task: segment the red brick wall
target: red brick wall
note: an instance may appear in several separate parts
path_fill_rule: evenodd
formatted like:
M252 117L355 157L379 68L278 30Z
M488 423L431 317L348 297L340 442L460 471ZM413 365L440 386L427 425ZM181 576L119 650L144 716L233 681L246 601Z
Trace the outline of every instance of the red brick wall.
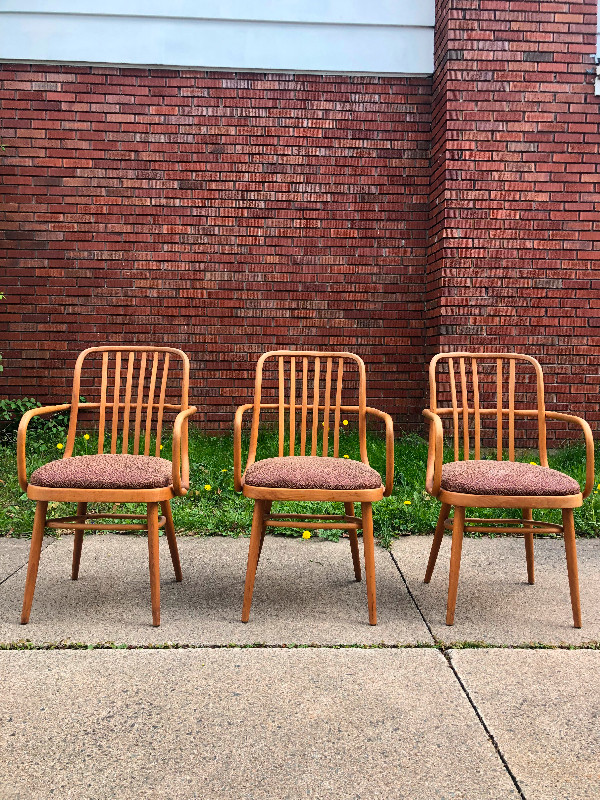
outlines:
M432 145L431 236L428 258L429 343L432 349L520 350L538 356L545 369L549 406L556 410L576 409L598 428L600 417L600 99L594 95L591 54L595 51L596 2L540 2L534 0L439 0Z
M250 393L254 363L262 351L283 347L351 350L364 357L369 369L369 399L404 422L417 420L424 388L422 293L427 242L431 79L243 74L135 69L0 65L2 136L7 151L1 156L6 299L0 337L7 393L61 402L68 394L75 355L84 347L102 342L155 343L181 347L191 355L193 372L192 396L202 409L198 421L208 427L230 427L233 408Z

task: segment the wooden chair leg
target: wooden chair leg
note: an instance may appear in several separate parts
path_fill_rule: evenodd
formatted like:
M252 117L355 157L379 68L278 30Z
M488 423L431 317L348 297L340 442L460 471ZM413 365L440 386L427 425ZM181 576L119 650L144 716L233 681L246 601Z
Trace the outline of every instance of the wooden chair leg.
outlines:
M371 503L362 503L361 508L363 537L364 555L369 615L369 623L375 626L377 622L376 603L375 557L374 545L372 507Z
M527 569L528 583L533 585L535 581L534 566L534 537L533 530L529 529L525 526L524 529L524 534L526 555ZM524 508L522 511L522 517L524 521L532 520L532 509L528 508Z
M242 622L248 622L252 600L254 585L260 550L260 546L263 527L263 518L265 511L265 501L260 500L256 500L254 508L252 526L250 540L246 575L244 596L242 614Z
M159 539L158 516L158 502L147 503L148 546L152 615L152 625L157 628L160 624L160 581L159 558Z
M564 533L564 540L566 555L569 584L573 617L574 628L581 628L582 623L580 602L578 572L574 519L573 509L563 509L562 513Z
M424 579L424 583L428 584L431 579L437 559L439 551L443 538L445 528L444 524L449 515L452 506L448 504L442 504L435 530L431 549Z
M30 550L23 603L21 617L21 624L27 624L29 620L34 593L39 563L43 540L48 502L44 501L38 501L36 507Z
M169 547L172 562L174 570L177 583L182 581L182 574L174 525L170 502L168 499L160 503L162 514L166 517L165 527L165 531Z
M267 526L265 520L264 522L264 517L270 513L272 505L272 501L264 501L263 521L262 525L260 542L257 561L257 567L259 562L266 533Z
M360 582L362 578L357 531L351 529L349 532L350 543L355 577L356 581ZM348 502L344 503L345 513L348 516L354 516L354 503Z
M458 585L465 519L465 508L456 506L454 512L450 566L449 587L447 605L446 624L450 626L454 624L454 619Z
M81 556L84 533L84 531L80 529L75 529L72 563L72 580L78 580L78 576ZM77 522L85 522L85 516L87 512L87 503L83 502L77 504Z

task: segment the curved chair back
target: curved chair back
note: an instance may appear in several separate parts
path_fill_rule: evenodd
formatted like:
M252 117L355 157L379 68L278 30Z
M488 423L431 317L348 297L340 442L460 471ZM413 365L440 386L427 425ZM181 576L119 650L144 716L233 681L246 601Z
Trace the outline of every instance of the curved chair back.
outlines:
M155 456L160 456L164 412L170 415L188 408L189 378L189 359L183 351L169 347L124 346L103 346L85 349L77 359L75 367L69 428L64 457L70 457L74 447L79 410L95 410L98 414L98 453L108 452L110 442L110 453L128 453L149 455L152 435L155 434ZM100 380L98 401L79 403L80 394L97 394L98 376Z
M286 434L289 442L288 455L318 455L339 457L340 441L340 421L342 412L358 412L358 417L361 458L368 463L366 452L366 386L365 367L361 358L349 352L291 351L283 350L264 353L257 362L250 443L250 452L256 452L261 409L269 409L278 415L278 455L284 456ZM343 385L349 378L354 399L358 393L358 405L343 404ZM264 393L271 397L274 402L262 402ZM330 433L333 433L330 452Z
M470 460L472 438L474 459L481 459L482 422L488 418L495 419L496 460L502 460L507 435L509 461L515 461L515 419L537 419L537 435L541 465L547 466L546 422L543 377L541 366L532 356L514 353L485 353L451 352L436 355L431 361L429 370L430 392L430 409L441 416L449 418L454 439L454 461L461 460L460 446L462 438L462 460ZM516 385L520 386L518 398L524 398L527 407L515 408Z

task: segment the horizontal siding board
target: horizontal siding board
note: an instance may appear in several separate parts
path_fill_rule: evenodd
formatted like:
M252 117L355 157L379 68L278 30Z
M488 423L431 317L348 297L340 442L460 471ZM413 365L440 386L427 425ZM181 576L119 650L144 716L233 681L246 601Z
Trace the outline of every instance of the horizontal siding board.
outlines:
M393 25L324 24L156 17L29 13L25 14L0 13L0 59L6 61L148 65L218 69L303 72L329 72L371 74L430 74L433 70L433 28Z

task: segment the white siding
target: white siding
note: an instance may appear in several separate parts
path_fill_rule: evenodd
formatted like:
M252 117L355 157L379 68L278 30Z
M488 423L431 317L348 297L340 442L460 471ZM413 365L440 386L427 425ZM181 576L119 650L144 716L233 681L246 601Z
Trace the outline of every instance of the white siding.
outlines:
M9 61L137 65L218 69L359 74L430 74L433 70L433 40L434 0L419 3L406 0L241 0L171 0L16 0L0 0L0 60Z

